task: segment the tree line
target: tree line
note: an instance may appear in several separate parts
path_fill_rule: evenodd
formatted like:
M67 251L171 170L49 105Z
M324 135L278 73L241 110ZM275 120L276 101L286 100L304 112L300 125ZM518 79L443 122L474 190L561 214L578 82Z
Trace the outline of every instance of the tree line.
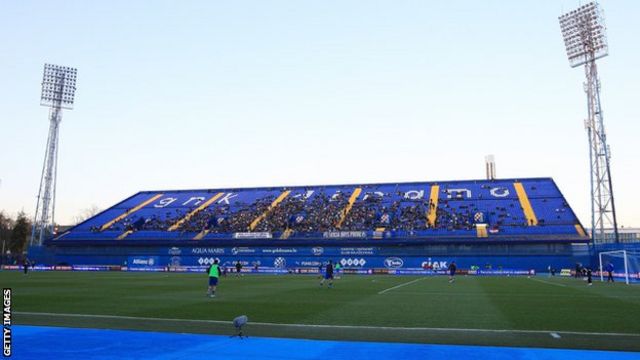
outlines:
M26 213L22 211L18 213L15 217L10 216L4 211L0 209L0 249L3 251L0 254L0 259L16 259L20 260L27 251L32 229L32 221L28 218ZM62 225L61 228L66 228L90 218L101 211L95 204L83 210L71 221L75 224L66 225Z
M15 218L8 215L2 211L0 211L0 243L4 252L1 256L5 256L9 252L14 255L22 254L27 248L28 241L31 231L31 221L29 220L24 212L19 212Z

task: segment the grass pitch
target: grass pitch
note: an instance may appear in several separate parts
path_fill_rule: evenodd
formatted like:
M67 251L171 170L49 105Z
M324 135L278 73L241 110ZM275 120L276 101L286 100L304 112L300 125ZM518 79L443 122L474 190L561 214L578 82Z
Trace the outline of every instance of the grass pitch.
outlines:
M298 275L286 276L246 275L242 277L230 276L221 278L216 299L206 297L207 278L204 274L88 272L32 272L25 276L21 272L0 272L0 284L13 289L13 311L15 324L131 329L158 331L229 334L233 332L230 320L245 313L251 320L245 332L258 336L433 343L604 349L640 351L640 286L596 282L590 288L581 280L543 277L458 277L452 285L444 277L362 276L345 276L334 282L334 288L320 287L317 276Z

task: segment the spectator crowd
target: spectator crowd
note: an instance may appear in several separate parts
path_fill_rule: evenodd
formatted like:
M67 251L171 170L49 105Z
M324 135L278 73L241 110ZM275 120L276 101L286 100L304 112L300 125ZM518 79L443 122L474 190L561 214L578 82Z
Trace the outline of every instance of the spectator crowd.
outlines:
M371 231L379 229L410 232L430 229L447 230L473 230L476 223L488 224L493 230L505 226L527 226L518 198L492 199L468 199L459 195L449 197L446 188L437 205L428 198L411 199L401 192L392 194L369 191L363 192L349 208L348 201L351 194L338 191L330 194L322 191L306 191L300 194L286 197L276 205L272 206L276 196L269 195L258 199L251 203L237 201L230 204L214 204L196 212L191 209L179 208L163 211L157 211L147 216L133 214L113 224L109 230L126 231L167 231L178 222L177 231L189 233L220 233L261 232L280 233L286 231L298 233L321 233L329 231ZM433 224L428 219L428 213L436 214ZM92 231L100 231L100 227L93 227ZM304 195L312 193L308 198ZM483 201L482 207L477 205Z

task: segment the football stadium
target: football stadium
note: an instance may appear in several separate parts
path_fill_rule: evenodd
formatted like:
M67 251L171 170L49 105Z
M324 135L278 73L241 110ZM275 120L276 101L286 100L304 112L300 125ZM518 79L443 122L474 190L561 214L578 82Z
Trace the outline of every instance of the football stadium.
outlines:
M65 358L90 359L134 358L173 359L209 358L262 359L339 359L465 357L480 359L640 359L640 231L619 227L613 193L609 151L600 104L600 85L596 62L608 53L601 5L592 2L565 13L558 18L570 65L586 69L587 120L590 173L570 175L590 185L589 219L563 194L567 189L551 169L543 177L497 178L493 155L485 159L486 178L479 178L470 170L463 179L416 178L413 182L312 183L307 185L276 186L255 173L261 188L248 186L158 190L142 187L65 227L55 220L59 132L62 111L74 108L77 69L46 63L43 76L41 104L50 108L50 127L34 219L29 225L28 244L20 254L3 249L0 279L3 288L4 356L22 359ZM169 163L160 165L164 171L197 177ZM544 146L545 139L529 139L518 129L519 141ZM115 169L115 174L131 183L141 183L126 171ZM380 163L381 171L394 172L394 164ZM91 183L91 172L73 174ZM84 197L97 197L104 189L96 188ZM423 166L437 174L426 157ZM21 221L13 223L12 242ZM345 155L344 164L358 160ZM288 166L280 159L271 165ZM134 145L129 156L138 157ZM177 151L191 157L189 149Z

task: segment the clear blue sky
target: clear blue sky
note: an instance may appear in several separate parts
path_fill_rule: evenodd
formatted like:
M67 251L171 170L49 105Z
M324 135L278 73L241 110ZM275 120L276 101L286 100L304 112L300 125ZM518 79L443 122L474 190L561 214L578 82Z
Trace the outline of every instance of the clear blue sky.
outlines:
M556 17L580 4L577 0L479 1L97 1L22 1L4 1L0 6L0 174L0 208L13 214L22 209L32 215L36 200L48 126L47 109L39 106L41 73L44 62L78 67L76 108L63 114L56 219L64 225L91 204L104 209L139 190L467 179L484 178L484 155L496 154L498 177L553 176L585 225L589 227L588 150L583 124L586 110L582 69L569 68ZM640 50L638 46L640 1L602 1L608 25L610 56L600 61L604 115L613 156L612 166L621 225L640 226L638 185Z

